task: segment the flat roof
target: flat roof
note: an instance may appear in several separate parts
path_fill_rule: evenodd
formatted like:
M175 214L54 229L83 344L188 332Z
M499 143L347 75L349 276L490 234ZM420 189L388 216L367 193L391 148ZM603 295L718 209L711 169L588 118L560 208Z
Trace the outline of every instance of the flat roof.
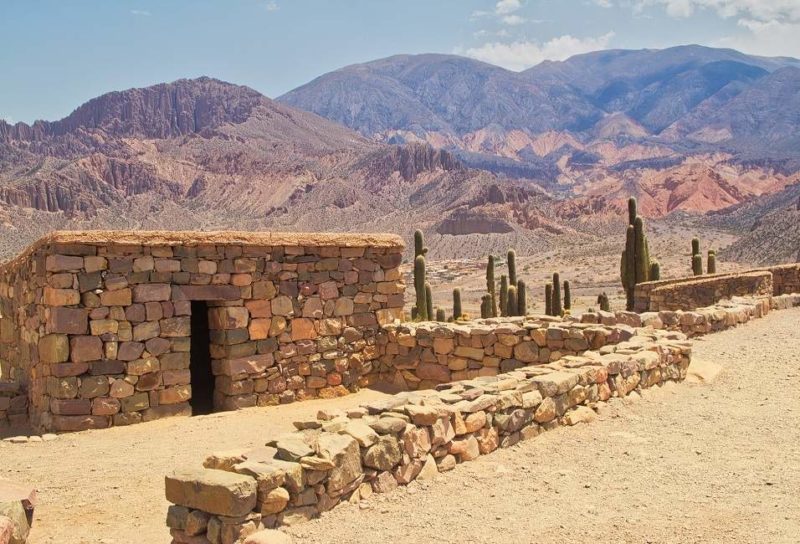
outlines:
M246 245L255 246L377 247L402 249L406 246L400 235L377 233L347 233L285 232L253 231L179 231L93 230L79 231L54 231L33 243L18 256L0 265L7 268L18 264L41 247L54 244L80 244L104 246L129 246L133 245L154 246Z

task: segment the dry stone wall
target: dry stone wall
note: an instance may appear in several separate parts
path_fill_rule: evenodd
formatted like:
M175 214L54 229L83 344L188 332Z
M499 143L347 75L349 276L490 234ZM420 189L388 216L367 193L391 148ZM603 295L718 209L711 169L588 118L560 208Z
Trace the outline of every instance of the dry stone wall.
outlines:
M225 410L347 394L369 374L378 355L376 336L382 323L392 322L402 314L404 285L399 271L403 242L395 236L226 233L58 233L40 242L2 272L2 365L19 391L27 391L31 424L42 430L67 431L123 425L191 412L192 390L190 364L192 302L204 301L208 308L208 349L214 376L214 410ZM0 414L19 411L14 395L11 401L0 401Z
M432 391L400 393L390 399L362 406L343 413L321 411L317 419L296 422L297 432L275 437L259 448L211 455L202 467L179 470L165 477L166 498L173 503L166 518L175 544L192 543L231 544L262 528L309 520L345 501L356 501L375 493L389 492L416 479L429 479L454 467L562 425L571 425L594 416L590 406L614 396L625 396L634 390L685 377L692 350L681 333L641 330L626 341L580 356L567 356L550 363L522 367L509 372L451 383Z

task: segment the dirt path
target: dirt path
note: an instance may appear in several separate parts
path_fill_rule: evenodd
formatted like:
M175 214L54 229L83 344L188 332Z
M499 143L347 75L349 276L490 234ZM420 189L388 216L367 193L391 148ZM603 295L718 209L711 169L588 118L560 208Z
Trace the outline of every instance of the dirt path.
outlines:
M535 542L799 542L800 536L800 401L797 384L800 377L800 309L775 313L741 328L697 340L694 357L723 365L723 372L712 384L681 384L645 392L644 399L610 403L594 424L553 431L523 444L460 466L433 484L411 486L354 506L343 506L310 523L291 529L297 543L339 543L384 543L388 535L396 542L484 543ZM49 443L16 445L0 444L0 475L37 484L41 496L31 544L139 543L169 543L164 521L163 475L177 465L200 463L208 452L262 443L266 436L289 428L293 419L315 413L321 400L269 409L255 409L205 418L167 420L133 427L68 435ZM382 394L366 391L324 405L350 406Z

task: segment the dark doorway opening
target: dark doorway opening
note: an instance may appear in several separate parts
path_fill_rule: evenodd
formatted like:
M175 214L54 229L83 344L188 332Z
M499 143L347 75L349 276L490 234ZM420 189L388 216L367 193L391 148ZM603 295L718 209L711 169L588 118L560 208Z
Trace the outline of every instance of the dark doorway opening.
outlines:
M213 399L215 379L212 370L210 348L210 340L208 314L208 307L205 301L192 301L191 306L191 334L190 357L190 370L192 394L190 401L193 415L210 414L213 410Z

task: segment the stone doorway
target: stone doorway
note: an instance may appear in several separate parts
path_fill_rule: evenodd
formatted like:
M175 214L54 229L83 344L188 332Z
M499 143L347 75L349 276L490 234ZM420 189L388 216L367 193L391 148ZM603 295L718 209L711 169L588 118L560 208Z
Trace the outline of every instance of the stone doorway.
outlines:
M209 309L208 304L204 301L192 301L191 307L190 371L192 392L190 402L193 415L208 414L214 412L214 394L215 378L212 371L212 360L210 350Z

